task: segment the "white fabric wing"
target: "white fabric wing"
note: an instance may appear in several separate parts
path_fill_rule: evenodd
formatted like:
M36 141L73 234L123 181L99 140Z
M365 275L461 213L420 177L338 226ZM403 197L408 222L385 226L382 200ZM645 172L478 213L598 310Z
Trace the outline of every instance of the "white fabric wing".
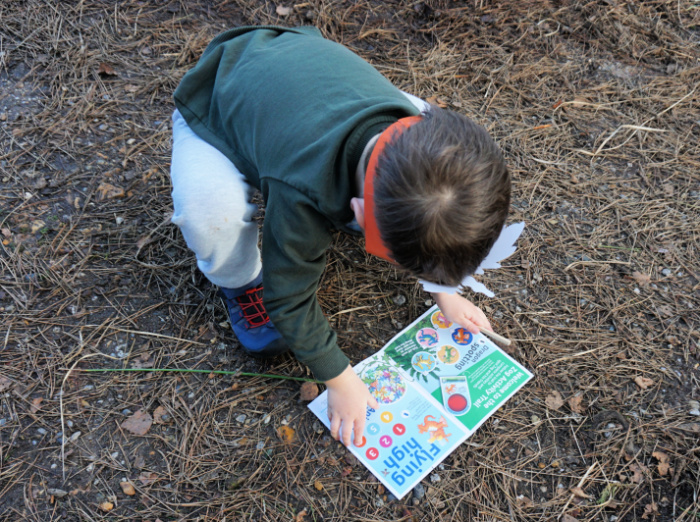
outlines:
M485 269L495 269L501 267L501 262L513 254L516 249L515 243L524 229L525 223L521 222L504 227L501 233L484 260L476 270L474 274L483 274ZM433 293L444 293L453 294L460 291L465 288L469 287L475 292L482 293L489 297L494 297L495 294L472 276L467 276L458 287L452 287L440 285L421 280L419 282L422 284L425 291Z
M501 267L500 262L511 256L515 252L516 248L515 243L523 231L525 223L521 222L504 227L498 238L485 258L475 272L475 274L479 275L484 273L484 269L496 269Z

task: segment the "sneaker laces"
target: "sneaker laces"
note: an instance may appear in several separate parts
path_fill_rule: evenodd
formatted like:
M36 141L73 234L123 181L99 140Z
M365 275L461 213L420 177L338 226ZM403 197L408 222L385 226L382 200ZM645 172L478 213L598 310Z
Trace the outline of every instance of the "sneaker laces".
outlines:
M243 318L247 321L246 328L255 328L260 327L266 324L270 321L269 317L263 305L261 293L263 289L261 284L245 291L245 293L235 298L240 307Z

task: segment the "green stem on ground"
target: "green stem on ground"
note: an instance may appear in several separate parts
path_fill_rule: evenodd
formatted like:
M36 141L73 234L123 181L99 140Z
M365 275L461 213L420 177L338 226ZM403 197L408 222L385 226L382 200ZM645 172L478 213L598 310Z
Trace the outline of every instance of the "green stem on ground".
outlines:
M264 374L235 371L212 370L192 369L144 368L108 368L106 369L75 369L72 371L91 372L165 372L188 373L197 373L218 374L239 376L252 377L257 377L308 382L320 383L322 382L314 379L307 378L286 376L270 374Z

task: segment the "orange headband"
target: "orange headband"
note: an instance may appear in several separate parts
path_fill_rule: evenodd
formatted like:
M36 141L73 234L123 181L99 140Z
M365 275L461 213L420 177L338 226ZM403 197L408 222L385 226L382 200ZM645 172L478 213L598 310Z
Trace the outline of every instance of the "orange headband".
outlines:
M393 263L396 263L391 256L390 251L382 241L377 225L374 207L374 181L378 159L386 146L389 143L410 126L421 120L421 116L413 116L400 119L382 132L377 141L371 154L365 175L364 184L364 203L365 235L366 251Z

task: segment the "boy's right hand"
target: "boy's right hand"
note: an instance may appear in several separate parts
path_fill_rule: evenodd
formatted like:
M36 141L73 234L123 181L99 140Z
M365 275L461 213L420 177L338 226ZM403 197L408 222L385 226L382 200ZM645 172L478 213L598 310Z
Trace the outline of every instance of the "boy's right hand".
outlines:
M354 427L354 442L356 446L361 445L366 419L367 405L377 410L379 405L368 389L364 382L357 376L351 366L348 366L341 374L325 383L328 389L328 416L331 423L331 434L334 439L340 440L345 446L349 446L352 440L352 433Z

